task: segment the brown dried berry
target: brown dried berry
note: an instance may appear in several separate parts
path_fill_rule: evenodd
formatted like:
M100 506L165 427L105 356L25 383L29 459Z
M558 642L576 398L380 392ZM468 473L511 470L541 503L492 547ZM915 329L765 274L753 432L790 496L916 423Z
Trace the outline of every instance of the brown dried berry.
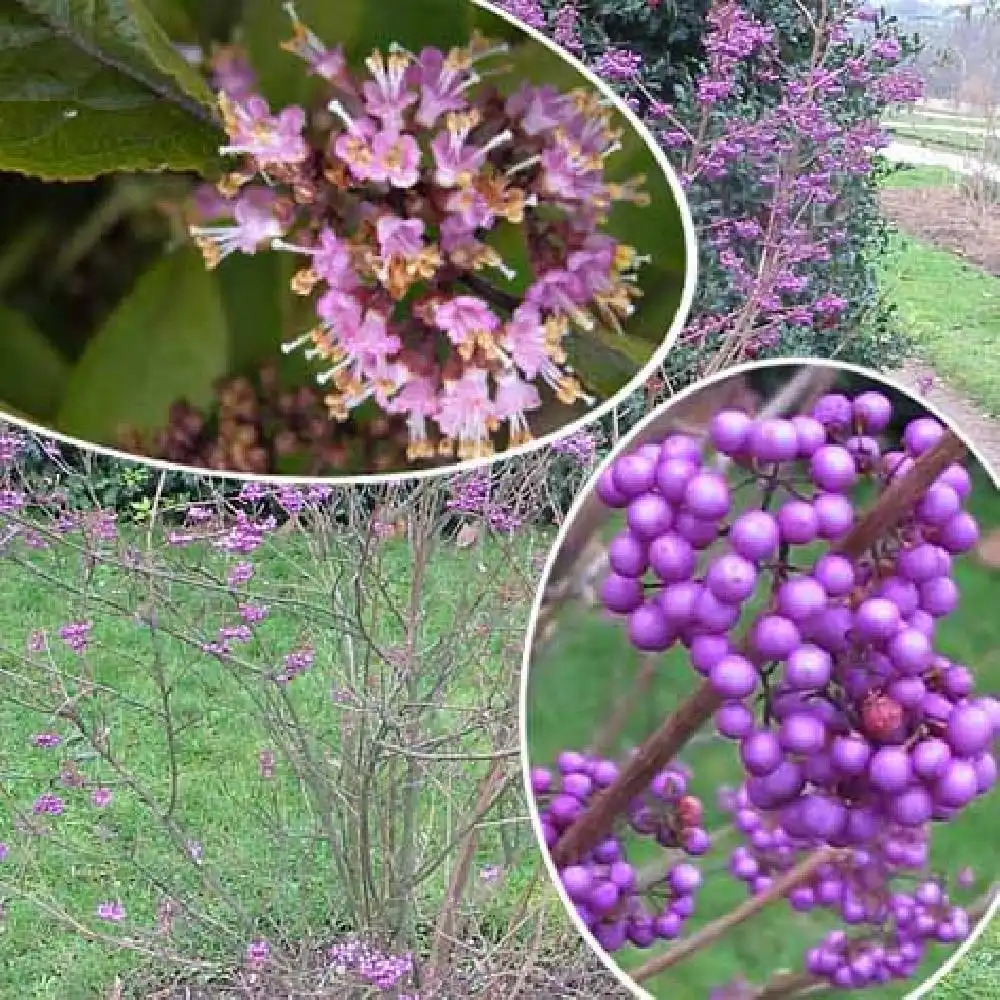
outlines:
M889 738L899 730L904 720L904 711L901 705L883 692L872 692L866 699L862 707L861 714L862 728L869 737L876 740L884 740Z
M694 796L690 795L685 795L679 801L676 808L677 815L683 827L688 827L697 826L701 821L703 817L703 806L701 800Z

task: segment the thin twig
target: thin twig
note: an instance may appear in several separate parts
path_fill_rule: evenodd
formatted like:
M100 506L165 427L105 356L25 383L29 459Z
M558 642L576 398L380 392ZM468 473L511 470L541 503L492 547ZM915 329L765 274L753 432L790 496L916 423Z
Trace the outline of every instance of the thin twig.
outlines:
M776 880L766 892L749 898L722 917L710 923L691 936L661 955L655 956L632 972L632 978L640 983L668 969L717 940L730 930L754 916L775 901L781 899L798 886L808 881L820 866L850 857L850 851L823 848L816 851L794 868Z

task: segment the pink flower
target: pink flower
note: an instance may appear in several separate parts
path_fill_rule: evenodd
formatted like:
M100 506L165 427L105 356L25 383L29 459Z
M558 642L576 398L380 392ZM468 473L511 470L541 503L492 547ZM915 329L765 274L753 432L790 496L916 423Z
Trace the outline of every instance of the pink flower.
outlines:
M504 328L504 334L501 344L515 364L528 379L534 380L547 364L551 363L540 311L537 307L530 305L522 305L515 312Z
M492 312L486 302L476 296L460 295L437 306L434 312L434 323L446 333L453 344L458 345L469 343L473 346L480 338L493 332L500 326L500 321Z
M256 84L256 76L246 59L245 54L236 46L225 46L217 49L213 54L211 61L211 82L214 90L224 92L235 100L242 100L250 96Z
M285 5L293 21L293 39L282 46L297 55L309 65L311 73L324 79L331 83L342 83L347 69L342 46L327 48L314 33L299 20L291 4Z
M332 153L347 165L351 173L357 180L366 181L372 178L374 155L371 143L377 129L372 119L352 119L336 101L329 105L330 110L341 117L347 127L345 131L338 134L332 143Z
M404 189L414 186L420 178L420 148L415 138L411 135L388 132L379 132L371 141L372 162L369 171L370 179L380 183L388 183L393 187Z
M526 84L507 100L506 107L508 114L520 118L520 127L528 136L536 136L551 131L557 127L564 124L568 105L566 97L553 87L548 85L539 87Z
M488 376L487 371L471 367L458 379L444 381L439 412L435 419L442 432L457 444L457 454L462 460L484 457L492 453L490 437L497 424L493 404L490 398L487 384Z
M302 108L295 106L286 107L276 116L272 116L267 101L258 96L252 96L241 102L224 97L221 103L225 126L231 142L219 148L221 154L254 156L261 164L299 164L309 156L309 148L303 136L306 116Z
M59 735L54 733L44 732L35 735L32 740L33 745L39 748L49 749L57 747L61 744L62 740Z
M541 405L541 399L537 390L534 386L520 378L516 373L510 372L499 375L497 379L497 389L495 403L495 414L497 418L508 423L510 431L510 446L515 447L528 443L533 438L525 413L538 409Z
M390 412L406 415L408 434L407 456L411 460L421 460L431 458L435 455L435 448L428 438L427 427L427 418L435 416L439 410L436 381L427 377L410 378L407 383L393 398L389 406Z
M431 128L443 114L462 110L469 104L461 94L475 79L463 71L459 63L446 57L440 49L425 48L421 52L416 62L410 69L410 78L419 88L419 105L415 116L416 122L425 128Z
M500 132L482 146L469 145L468 140L471 132L479 123L479 115L451 113L446 120L446 131L439 133L431 143L431 150L436 166L434 177L437 184L443 187L466 186L482 166L491 150L509 141L512 137L510 132Z
M217 263L234 252L253 254L263 244L269 245L284 232L284 224L279 216L276 196L266 188L251 187L244 190L236 201L234 211L235 225L194 226L189 230L203 248L214 245L215 250L210 261Z
M386 215L379 218L376 225L377 237L380 253L384 259L395 255L406 258L413 257L420 253L424 246L423 239L425 224L420 219L406 220L390 215Z
M570 315L585 329L591 328L594 324L581 309L581 305L587 301L588 297L585 287L579 276L563 270L553 269L536 280L528 290L525 297L526 301L536 307Z
M401 127L403 112L418 100L417 94L407 88L407 71L410 65L410 58L402 53L394 52L384 59L380 52L375 52L366 61L366 65L373 78L362 85L366 111L381 121L385 129L398 131Z

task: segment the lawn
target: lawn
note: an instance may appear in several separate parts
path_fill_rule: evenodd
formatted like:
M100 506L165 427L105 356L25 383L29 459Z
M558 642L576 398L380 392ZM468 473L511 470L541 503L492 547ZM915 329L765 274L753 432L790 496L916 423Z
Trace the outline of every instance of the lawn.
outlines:
M626 640L622 621L604 617L599 611L577 605L565 608L553 640L540 650L531 674L526 718L530 751L534 764L549 764L560 750L587 748L616 701L631 688L640 659ZM804 951L831 925L820 912L800 916L781 906L770 908L691 959L644 984L654 996L680 1000L704 1000L712 988L742 975L758 984L780 969L800 969ZM955 571L963 596L959 615L940 629L939 647L946 655L975 667L983 691L1000 688L1000 623L995 616L996 592L1000 576L966 557ZM936 830L932 856L952 872L963 862L974 867L977 882L966 898L973 899L987 888L1000 864L1000 844L993 834L1000 823L1000 795L995 794L973 806L958 824ZM664 654L654 686L631 717L612 755L619 756L647 736L697 682L682 650ZM734 746L706 731L689 746L682 759L695 771L691 789L706 802L707 830L724 830L726 823L715 802L719 788L740 782L741 772ZM747 898L744 887L722 872L728 860L727 845L721 842L702 862L706 883L698 898L698 912L685 929L685 935ZM1000 499L984 476L979 477L973 511L986 525L1000 525ZM623 969L636 968L651 952L627 949L614 955ZM908 992L900 987L865 990L865 997L895 1000ZM633 857L643 865L663 852L643 840ZM924 977L938 968L949 952L941 948L923 965Z
M883 288L887 298L897 306L899 321L913 341L918 354L952 387L975 400L991 415L1000 416L1000 279L948 252L928 246L899 233L882 262ZM886 186L914 189L941 186L954 182L955 175L944 169L921 167L897 171L887 179Z
M180 924L174 940L185 954L231 966L239 962L252 935L280 943L321 943L358 928L338 884L329 846L318 837L310 803L279 755L276 778L264 781L258 771L258 753L274 743L262 705L264 683L160 634L154 657L152 634L127 613L136 604L134 588L119 566L100 566L90 579L86 609L37 572L5 563L0 576L0 834L11 850L0 870L0 899L6 897L6 918L0 926L0 997L22 1000L91 1000L105 995L118 974L128 986L157 974L138 954L87 942L19 896L57 905L85 925L107 931L93 917L97 903L120 898L127 910L126 932L154 924L158 900L167 895L192 907L199 919ZM456 754L489 751L487 730L466 720L501 707L516 678L518 631L527 615L524 599L498 596L512 580L511 546L486 543L467 549L440 544L428 570L422 640L432 656L437 644L460 642L452 610L474 593L487 596L465 623L468 646L449 650L462 667L435 697L440 703L424 730L427 737L466 728L466 734L443 745ZM331 698L331 691L350 683L350 667L330 612L329 574L295 533L270 540L256 556L255 601L274 609L241 656L265 667L308 640L316 650L315 666L289 686L301 724L329 763L336 760L349 709ZM87 656L96 683L115 694L99 700L112 748L161 803L170 798L165 731L158 717L163 687L153 681L157 670L167 679L177 729L173 747L179 780L172 817L177 834L201 846L198 864L150 819L150 811L77 742L46 750L31 747L32 735L50 729L70 730L20 703L32 692L23 650L32 629L54 630L69 618L86 616L94 620L92 647ZM445 848L457 822L469 809L485 764L442 764L420 790L418 823L421 859ZM478 898L479 925L506 932L515 897L532 872L531 852L513 855L492 826L480 838L477 865L506 865L506 879ZM65 760L73 760L90 779L117 788L112 805L96 818L84 792L55 788L53 780ZM403 541L384 542L378 579L395 599L405 598L412 574L410 549ZM64 815L44 818L52 833L40 838L15 829L14 809L29 813L35 796L55 790L67 800ZM174 586L172 619L199 626L206 602L195 587ZM417 920L433 919L443 898L447 863L421 884ZM388 613L372 618L371 640L387 645L400 642L399 628ZM529 560L545 539L526 531L516 543L519 562ZM222 557L197 545L184 558L210 571ZM80 562L67 554L59 575L73 586L84 576ZM53 561L41 555L28 560L35 570L52 571ZM53 654L63 668L73 667L72 653L58 648ZM522 825L513 840L530 847L530 832ZM219 880L223 893L204 885L206 871ZM102 598L122 604L120 611L104 613Z

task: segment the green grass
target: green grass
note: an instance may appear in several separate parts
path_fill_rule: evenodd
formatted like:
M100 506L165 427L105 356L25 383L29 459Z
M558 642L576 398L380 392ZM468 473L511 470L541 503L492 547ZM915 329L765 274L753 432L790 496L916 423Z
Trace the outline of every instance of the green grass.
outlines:
M933 115L929 115L917 110L910 112L901 109L891 114L890 118L891 122L926 124L932 127L936 122L984 128L985 118L981 116L975 116L963 115L957 112L937 112Z
M566 609L557 634L535 663L530 682L527 723L530 752L536 764L548 763L562 749L587 747L623 691L628 691L640 661L628 643L621 622L577 606ZM760 983L780 968L800 969L803 953L830 924L820 914L794 915L783 907L772 907L688 961L645 984L654 996L679 1000L704 1000L711 988L741 975ZM975 667L982 690L1000 688L1000 624L994 611L1000 575L964 558L955 570L963 594L960 614L940 628L939 648L947 655ZM1000 864L1000 842L992 835L1000 821L1000 794L976 803L958 824L937 829L932 853L936 861L951 872L965 862L975 868L978 882L969 899L986 889ZM696 683L696 677L682 652L675 650L663 656L653 690L634 712L614 752L620 754L646 737ZM726 823L715 803L718 788L739 782L741 773L733 745L710 737L688 748L683 758L694 770L692 789L706 803L709 830ZM722 844L703 861L706 883L699 897L699 911L686 930L687 934L745 899L744 888L722 872L729 855ZM986 480L980 476L973 510L987 526L1000 524L1000 501ZM624 970L637 967L650 953L628 948L615 956ZM644 840L636 842L635 860L642 865L660 853ZM924 977L939 967L949 952L940 948L922 969ZM864 995L881 1000L902 996L903 990L868 990Z
M962 181L962 175L943 167L903 165L883 180L883 188L910 189L951 186Z
M950 252L931 248L905 237L899 237L883 263L883 287L889 299L897 304L900 321L916 345L918 352L947 383L978 402L990 414L1000 417L1000 279L964 262Z
M258 777L258 750L274 744L260 718L260 683L163 635L158 644L161 668L173 685L173 716L188 725L176 739L180 781L174 816L179 830L203 844L204 867L193 866L130 792L121 789L97 826L86 792L60 790L68 805L62 817L46 817L52 835L31 838L15 831L8 805L29 810L34 797L47 791L62 762L83 749L69 743L54 751L29 748L32 734L48 729L70 731L18 702L28 689L22 651L32 628L55 629L67 619L86 615L94 619L94 643L88 659L98 683L115 688L120 696L104 700L114 753L165 802L169 788L163 728L154 717L160 698L152 677L151 636L126 615L103 615L95 602L87 610L69 603L59 588L6 562L0 572L0 821L0 840L10 844L10 856L0 868L0 899L6 896L6 917L0 926L0 993L1 1000L86 1000L104 996L118 973L127 983L144 964L141 956L89 943L14 895L13 886L52 900L91 927L97 902L119 898L127 905L129 927L150 927L161 892L191 904L203 916L218 920L233 933L210 934L203 923L178 933L183 952L226 964L239 961L251 929L275 941L325 940L350 922L327 849L310 838L313 818L293 774L279 757L278 779L266 783ZM337 756L342 710L331 704L330 689L345 682L344 648L322 613L331 601L309 552L292 535L272 540L256 557L255 591L275 610L244 654L267 668L306 639L317 648L315 668L294 682L294 704L306 729L329 756ZM441 545L429 569L423 641L429 644L453 632L456 595L482 592L485 580L503 581L511 550L489 545L467 551ZM498 623L474 648L454 651L468 666L452 681L442 700L457 709L483 706L488 691L510 685L517 660L505 646L504 626ZM484 765L448 765L448 771L422 787L419 805L421 847L431 856L451 835L455 809L467 810ZM405 602L412 563L406 544L388 542L381 577L395 600ZM131 603L127 576L105 566L94 574L91 593ZM210 869L248 912L249 925L235 916L199 881L199 872ZM191 588L175 587L176 619L197 622L205 604ZM385 611L369 623L374 639L387 646L401 641L399 628ZM434 913L442 897L446 868L423 885L423 912ZM503 890L481 909L506 931L508 900ZM481 862L497 862L501 846L495 829L481 838ZM79 767L91 780L115 784L115 777L94 760L82 760ZM454 752L483 751L481 734L452 745ZM71 559L61 568L69 581L81 580L79 560ZM312 612L279 603L293 594L313 605ZM64 669L75 663L71 654L57 647L55 656ZM275 836L264 817L278 816L283 833ZM452 730L461 725L441 712L436 721ZM512 893L522 876L515 867L506 883ZM483 614L496 616L498 600L492 595ZM540 540L526 533L521 544L532 549Z

